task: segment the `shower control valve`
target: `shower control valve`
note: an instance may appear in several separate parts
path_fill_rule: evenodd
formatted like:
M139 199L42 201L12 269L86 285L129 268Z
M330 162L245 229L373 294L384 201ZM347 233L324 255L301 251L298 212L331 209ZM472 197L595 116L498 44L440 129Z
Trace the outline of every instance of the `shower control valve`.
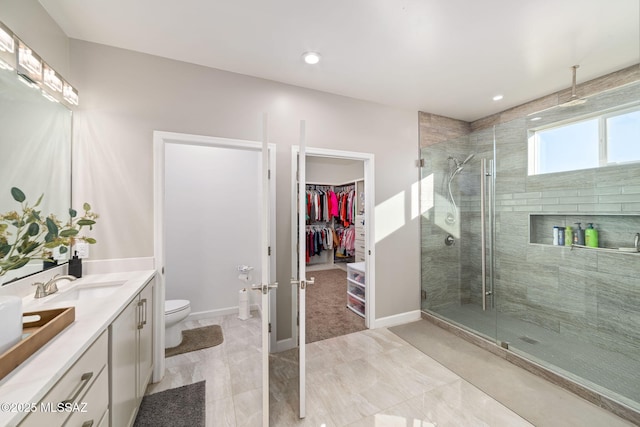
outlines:
M450 246L454 245L455 241L454 237L452 235L448 235L445 239L444 241L445 245Z

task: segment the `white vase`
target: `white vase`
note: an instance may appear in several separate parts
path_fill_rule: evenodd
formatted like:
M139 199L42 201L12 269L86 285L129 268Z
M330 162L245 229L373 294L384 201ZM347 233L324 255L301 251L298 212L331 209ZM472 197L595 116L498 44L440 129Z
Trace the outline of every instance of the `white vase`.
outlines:
M0 354L2 354L20 341L22 336L22 330L23 326L22 321L22 299L16 296L0 296Z

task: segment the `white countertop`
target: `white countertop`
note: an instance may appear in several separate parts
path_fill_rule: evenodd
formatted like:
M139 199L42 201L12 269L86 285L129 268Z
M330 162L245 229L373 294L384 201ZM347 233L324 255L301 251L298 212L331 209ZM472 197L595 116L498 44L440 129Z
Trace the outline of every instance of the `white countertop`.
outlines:
M36 311L52 308L75 306L75 321L56 336L0 381L0 404L5 403L25 404L38 403L50 389L78 359L133 299L139 292L156 274L155 270L115 273L87 275L73 282L62 281L58 283L59 293L38 299L33 299L33 294L23 298L23 312ZM87 299L72 301L53 301L56 296L77 285L118 281L126 282L112 294L104 298ZM28 413L8 412L0 410L0 426L16 426Z

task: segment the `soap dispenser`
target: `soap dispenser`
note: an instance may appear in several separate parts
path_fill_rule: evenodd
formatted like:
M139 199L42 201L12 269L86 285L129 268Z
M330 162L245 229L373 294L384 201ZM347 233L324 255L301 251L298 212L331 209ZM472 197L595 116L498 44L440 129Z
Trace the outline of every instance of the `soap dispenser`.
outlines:
M574 244L582 246L586 245L585 244L585 230L581 228L581 224L582 223L579 222L575 223L577 226L577 228L574 233Z
M585 242L586 246L596 248L598 247L598 231L593 227L593 223L588 223L588 226L585 231Z
M73 258L69 260L68 270L68 274L73 276L77 278L81 278L82 276L82 259L78 257L77 250L76 252L75 250Z

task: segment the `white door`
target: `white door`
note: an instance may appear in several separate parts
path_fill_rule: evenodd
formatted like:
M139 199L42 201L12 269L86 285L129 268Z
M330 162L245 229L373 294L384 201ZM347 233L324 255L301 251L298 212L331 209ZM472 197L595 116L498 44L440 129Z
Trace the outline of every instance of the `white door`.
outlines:
M268 122L266 113L263 118L262 165L262 225L261 262L261 284L251 286L261 293L262 316L261 320L262 338L262 425L266 427L269 426L269 352L270 332L269 328L270 318L270 290L277 288L277 283L271 283L271 230L270 228L271 224L270 170L270 164L268 144Z
M305 316L306 310L305 304L306 300L306 286L313 283L313 278L306 280L306 191L306 155L305 132L305 121L301 121L300 126L300 141L297 162L297 197L293 200L294 205L297 201L297 234L298 238L296 248L293 248L293 253L297 255L297 277L292 282L297 288L298 312L297 310L298 328L299 372L299 417L303 419L306 415L306 332Z

